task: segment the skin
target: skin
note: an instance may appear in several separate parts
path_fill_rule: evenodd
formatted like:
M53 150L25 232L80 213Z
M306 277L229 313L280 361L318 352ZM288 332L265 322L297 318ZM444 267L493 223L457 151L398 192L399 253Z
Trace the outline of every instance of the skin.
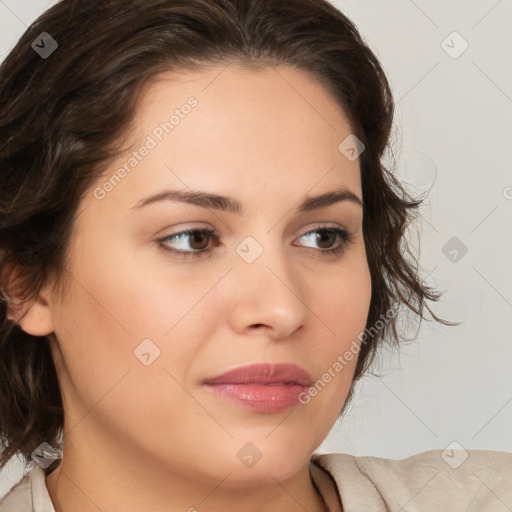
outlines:
M349 161L337 147L352 131L342 108L317 80L302 71L286 66L255 71L217 64L198 70L163 75L144 90L127 140L138 149L158 125L193 95L199 104L101 201L92 192L128 160L126 155L116 160L83 198L70 245L68 265L69 284L59 297L48 282L19 323L27 333L49 337L63 395L65 414L63 463L45 478L56 511L106 512L221 511L240 509L248 512L322 510L310 476L309 457L329 433L351 387L356 357L307 404L272 414L250 411L207 392L201 381L243 364L258 362L292 362L306 369L317 381L365 328L371 297L371 283L362 231L363 208L350 200L300 214L294 209L305 196L321 194L343 186L362 199L359 160ZM236 198L246 209L245 216L176 202L164 201L133 209L140 200L165 189L199 189ZM190 228L212 228L220 236L220 247L210 241L210 255L187 259L166 251L154 241ZM333 237L331 246L346 243L340 255L322 254L323 246L306 232L326 225L345 228L353 236L350 244ZM235 250L248 235L254 238L264 251L253 263L247 263ZM161 355L146 367L133 352L148 337L159 348ZM263 454L255 465L246 468L236 454L249 441ZM333 508L339 504L331 478L314 471ZM191 238L166 242L168 247L190 251L199 246Z

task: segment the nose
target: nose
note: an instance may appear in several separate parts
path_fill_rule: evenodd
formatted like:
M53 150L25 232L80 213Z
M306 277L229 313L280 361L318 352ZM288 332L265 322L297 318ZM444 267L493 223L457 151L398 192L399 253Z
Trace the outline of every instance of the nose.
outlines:
M307 293L306 282L298 267L294 268L282 243L270 245L269 243L255 260L250 262L242 257L236 259L235 267L230 274L228 308L229 306L228 318L232 329L240 335L264 335L276 340L286 338L302 327L306 321L310 310L307 304Z

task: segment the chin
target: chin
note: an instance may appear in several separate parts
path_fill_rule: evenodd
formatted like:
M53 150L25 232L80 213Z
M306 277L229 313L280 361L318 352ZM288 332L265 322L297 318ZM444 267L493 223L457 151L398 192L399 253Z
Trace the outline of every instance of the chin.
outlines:
M275 481L284 482L292 478L307 465L308 455L299 460L291 459L285 455L281 456L274 455L265 460L261 459L252 467L246 467L236 464L231 469L232 472L226 482L226 486L231 487L256 487L275 483Z
M311 440L302 438L296 434L283 430L280 436L276 431L269 435L267 433L254 441L240 442L236 449L236 462L231 481L244 481L248 484L260 485L273 480L284 481L292 477L306 465L315 448L313 445L309 446ZM250 458L252 454L253 458L252 464Z

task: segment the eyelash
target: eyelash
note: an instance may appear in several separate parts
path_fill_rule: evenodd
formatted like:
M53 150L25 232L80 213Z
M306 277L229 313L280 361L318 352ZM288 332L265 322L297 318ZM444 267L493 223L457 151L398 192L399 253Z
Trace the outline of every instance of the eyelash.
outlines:
M195 233L203 233L214 239L217 247L221 244L218 243L219 239L218 234L213 230L205 228L200 228L182 231L155 241L164 251L173 253L180 257L187 258L195 258L211 252L211 249L206 249L195 251L181 251L169 248L164 242L186 235L191 235ZM319 227L303 234L300 238L316 232L327 232L333 234L335 234L342 239L342 243L339 246L332 249L319 249L320 253L324 256L337 255L342 252L353 239L353 235L344 229L343 228L329 227Z

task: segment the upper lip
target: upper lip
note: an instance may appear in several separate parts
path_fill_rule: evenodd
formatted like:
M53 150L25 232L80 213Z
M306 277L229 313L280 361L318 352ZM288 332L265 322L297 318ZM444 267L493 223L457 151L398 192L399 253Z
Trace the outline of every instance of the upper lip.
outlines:
M280 363L281 364L258 363L238 367L222 374L211 378L205 379L204 384L266 384L271 383L298 384L304 386L311 386L313 380L310 374L304 369L294 364Z

